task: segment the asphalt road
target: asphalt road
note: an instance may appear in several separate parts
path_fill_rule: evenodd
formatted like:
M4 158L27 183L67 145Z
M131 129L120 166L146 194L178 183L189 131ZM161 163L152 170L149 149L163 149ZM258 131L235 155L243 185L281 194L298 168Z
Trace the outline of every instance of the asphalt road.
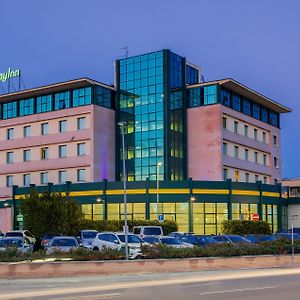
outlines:
M85 277L34 279L12 280L0 280L0 300L5 299L28 299L32 300L39 299L65 299L78 300L87 299L91 300L102 299L116 299L145 300L149 299L168 300L196 299L211 300L219 299L226 300L238 299L247 300L254 299L271 300L296 300L300 299L300 269L271 269L249 270L223 271L148 274L116 275Z

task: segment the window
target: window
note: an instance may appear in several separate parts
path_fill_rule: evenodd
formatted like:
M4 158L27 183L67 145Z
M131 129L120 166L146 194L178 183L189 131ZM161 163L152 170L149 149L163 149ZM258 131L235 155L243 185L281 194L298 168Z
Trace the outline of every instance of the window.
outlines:
M230 91L225 89L222 89L221 94L222 100L222 104L228 107L232 106L230 104Z
M254 139L257 140L258 138L258 131L255 127L254 129Z
M253 102L252 109L252 116L256 119L260 120L260 106L258 104L254 103Z
M235 170L234 175L235 181L238 182L239 180L239 171L237 170Z
M7 140L11 140L14 139L14 128L8 128L7 131Z
M223 155L227 155L227 143L223 143Z
M41 126L41 135L48 135L49 131L49 123L42 123Z
M255 151L254 154L254 162L257 163L258 163L258 152Z
M204 105L212 104L217 103L217 86L215 85L210 86L204 87Z
M82 182L86 181L86 169L78 169L77 172L77 180L78 182Z
M234 110L241 111L241 99L239 95L234 94L233 97L233 101L232 105Z
M264 131L262 134L263 138L263 142L266 143L266 133Z
M267 165L267 156L265 153L263 156L263 164L266 165Z
M79 117L81 118L77 118L77 128L78 130L85 129L86 127L86 118L84 117Z
M58 110L68 108L70 107L70 93L68 90L67 92L57 93L55 94L54 99L55 105L55 110Z
M255 182L259 181L259 176L257 175L255 175Z
M234 121L234 132L237 133L238 133L238 122L236 121Z
M26 137L30 137L31 135L31 126L29 125L25 126L23 128L23 136Z
M278 162L278 158L276 157L274 157L274 166L277 168L279 168Z
M10 164L13 163L14 159L13 156L13 152L7 152L6 155L6 163Z
M261 120L266 123L268 123L269 117L268 110L266 108L262 107L261 112Z
M249 173L245 173L245 182L249 183L248 182L250 181L250 177Z
M40 180L41 184L48 184L48 172L42 172L40 175Z
M226 129L227 129L227 118L225 117L223 117L222 121L223 119L223 128Z
M23 177L23 185L25 186L29 186L31 182L30 174L24 174Z
M49 157L49 149L48 147L44 147L42 148L41 149L41 160L47 160Z
M91 95L91 87L86 87L88 88L84 88L73 90L73 107L84 105L86 105L91 104L92 100Z
M234 157L238 159L239 157L239 147L238 146L234 146Z
M26 162L31 160L31 150L23 150L23 161Z
M13 185L13 175L7 175L6 178L6 187L12 187Z
M273 144L276 146L278 146L277 140L277 136L275 135L273 135Z
M3 119L7 119L16 117L17 115L17 103L15 100L14 102L4 103L3 104Z
M224 168L223 171L223 178L224 180L228 179L228 169Z
M267 178L268 177L264 176L263 181L264 184L267 184Z
M67 171L59 171L58 173L59 183L65 183L67 180Z
M247 138L248 136L248 125L244 125L244 134Z
M67 130L67 120L63 120L59 121L59 132L66 132Z
M245 149L245 160L248 161L249 159L249 150L247 149Z
M34 107L35 105L34 98L30 98L32 99L20 100L19 105L19 110L20 108L19 114L20 116L31 115L34 113Z
M52 95L47 95L43 96L37 97L37 113L41 113L45 112L52 111Z
M77 144L77 154L78 156L82 156L86 154L86 144L84 143L81 143Z
M67 157L67 146L65 145L60 145L58 148L59 152L58 150L59 153L58 154L59 158L63 158Z
M246 99L243 99L243 113L245 113L245 114L250 116L251 114L251 104L250 100Z
M279 127L279 115L277 113L270 111L269 115L270 123L273 126Z

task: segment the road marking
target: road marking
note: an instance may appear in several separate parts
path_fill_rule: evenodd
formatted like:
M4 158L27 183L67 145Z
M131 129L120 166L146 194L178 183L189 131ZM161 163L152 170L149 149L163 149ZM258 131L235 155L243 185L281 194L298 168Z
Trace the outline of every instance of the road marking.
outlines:
M227 290L211 291L199 293L199 295L206 295L215 294L232 293L238 292L253 291L258 290L273 289L279 287L277 286L267 286L263 287L254 287L252 288L236 289Z
M216 284L214 283L203 283L205 284L201 284L187 285L182 285L181 288L193 288L212 285Z
M107 293L107 294L89 295L80 296L76 296L72 297L68 296L57 298L54 299L58 300L82 300L86 299L90 300L107 299L118 297L122 296L121 295L120 293Z

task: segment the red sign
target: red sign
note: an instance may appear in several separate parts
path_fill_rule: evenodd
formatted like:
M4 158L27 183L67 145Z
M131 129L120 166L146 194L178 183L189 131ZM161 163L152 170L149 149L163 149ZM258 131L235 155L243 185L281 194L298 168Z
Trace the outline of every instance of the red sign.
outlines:
M259 215L257 214L252 214L251 217L252 220L258 221L259 219Z

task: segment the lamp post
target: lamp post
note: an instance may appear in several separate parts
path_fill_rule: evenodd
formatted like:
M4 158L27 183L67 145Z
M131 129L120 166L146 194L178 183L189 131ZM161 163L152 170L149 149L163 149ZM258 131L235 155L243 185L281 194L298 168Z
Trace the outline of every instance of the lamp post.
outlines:
M196 200L196 197L192 195L189 198L189 230L192 234L194 230L193 229L193 202L197 201Z
M126 173L125 154L125 129L126 123L124 122L119 122L118 125L120 126L122 137L122 151L123 171L123 179L124 199L124 225L125 245L125 253L126 259L127 261L129 257L128 250L128 234L127 215L127 203L126 184Z
M292 267L294 267L294 257L295 253L294 242L294 223L293 221L298 219L298 215L292 215L291 218L292 222L291 227L291 233L292 237L291 235L292 249L291 249L292 251Z
M159 221L159 169L161 165L162 167L162 162L158 162L156 168L156 189L157 193L156 197L157 211L157 221Z

